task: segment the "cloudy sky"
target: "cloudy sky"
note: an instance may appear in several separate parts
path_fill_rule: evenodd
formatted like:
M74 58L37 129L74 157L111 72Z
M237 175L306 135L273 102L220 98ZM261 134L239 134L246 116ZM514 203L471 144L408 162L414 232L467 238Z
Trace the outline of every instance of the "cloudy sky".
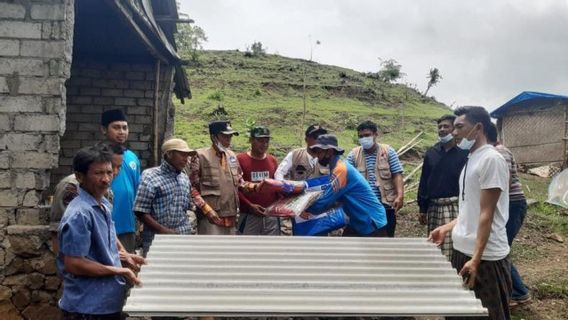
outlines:
M407 76L400 82L415 84L421 92L426 87L428 70L433 67L438 67L444 79L428 93L449 105L482 105L491 111L522 91L537 91L568 95L568 0L489 0L467 1L443 0L390 0L181 0L181 12L185 13L204 29L209 39L204 49L244 49L255 41L261 41L270 53L308 59L313 45L313 60L320 63L336 65L366 72L376 72L380 67L380 58L398 60ZM314 46L317 39L322 45Z

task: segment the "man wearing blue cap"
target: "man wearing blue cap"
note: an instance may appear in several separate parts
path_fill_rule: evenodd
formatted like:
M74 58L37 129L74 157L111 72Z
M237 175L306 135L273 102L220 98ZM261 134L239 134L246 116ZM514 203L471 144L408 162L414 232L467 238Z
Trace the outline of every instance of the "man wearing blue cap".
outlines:
M232 136L240 134L231 127L230 121L214 121L209 123L209 130L212 146L197 150L197 156L192 159L186 170L192 185L191 195L197 208L198 218L198 234L225 235L236 235L236 218L239 211L239 190L250 192L257 190L257 184L243 181L242 171L235 153L230 148Z

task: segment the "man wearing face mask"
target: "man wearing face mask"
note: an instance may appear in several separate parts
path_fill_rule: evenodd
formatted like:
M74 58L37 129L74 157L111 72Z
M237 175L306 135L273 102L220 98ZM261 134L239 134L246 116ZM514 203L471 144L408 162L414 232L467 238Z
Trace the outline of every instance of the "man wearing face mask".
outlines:
M450 222L456 218L458 213L459 175L467 159L468 151L458 148L452 133L454 129L454 121L456 117L453 115L445 115L437 120L438 132L438 142L426 152L424 159L418 192L417 198L420 211L420 224L427 224L428 234L436 228ZM451 233L448 233L444 242L441 248L445 256L451 261L452 246Z
M242 171L235 153L229 149L233 135L240 134L232 128L229 121L214 121L209 123L209 130L212 146L197 150L197 156L192 158L186 170L192 185L191 196L197 208L198 218L198 234L221 235L236 235L236 220L239 209L239 190L246 192L255 192L260 184L245 182L242 176Z
M319 135L316 143L310 147L316 156L320 165L329 166L331 174L331 186L324 193L306 212L302 213L302 218L309 219L312 214L319 214L332 207L340 201L345 212L349 217L349 223L342 234L346 237L388 237L386 226L387 222L385 210L372 190L369 184L361 174L349 163L340 160L340 156L344 153L343 149L338 147L337 138L330 134Z
M363 121L357 128L360 146L353 149L349 154L347 158L347 162L354 166L367 180L371 188L374 192L385 208L387 220L387 230L389 237L394 237L396 225L396 212L402 208L404 199L403 169L395 150L387 144L381 144L377 143L378 133L378 125L371 121Z
M500 153L489 143L487 138L491 122L488 112L483 107L461 107L456 110L453 134L459 142L457 147L469 151L468 159L462 170L459 180L459 216L451 222L437 228L430 233L429 239L439 245L443 243L447 234L452 231L453 248L452 265L464 279L464 284L474 291L475 295L488 310L490 319L510 319L509 304L512 289L511 276L511 263L509 257L510 248L508 243L506 226L509 216L509 182L510 172L506 161Z

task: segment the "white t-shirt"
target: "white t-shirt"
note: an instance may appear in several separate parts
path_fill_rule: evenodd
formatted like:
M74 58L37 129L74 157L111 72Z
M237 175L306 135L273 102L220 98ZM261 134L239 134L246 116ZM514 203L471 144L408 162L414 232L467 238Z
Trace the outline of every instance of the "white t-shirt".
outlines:
M509 253L510 249L508 243L506 231L506 225L509 215L509 196L508 192L509 186L509 169L505 160L493 146L486 144L469 155L468 160L461 173L459 180L460 189L459 200L459 211L457 223L452 232L453 248L469 256L473 255L476 243L480 214L480 198L481 190L497 188L501 189L501 194L497 203L488 241L481 259L493 261L504 259Z

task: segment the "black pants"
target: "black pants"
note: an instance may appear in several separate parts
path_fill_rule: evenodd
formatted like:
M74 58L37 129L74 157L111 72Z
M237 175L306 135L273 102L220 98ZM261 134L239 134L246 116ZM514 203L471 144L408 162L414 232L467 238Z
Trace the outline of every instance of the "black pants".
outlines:
M390 205L382 203L386 211L387 224L386 226L387 236L392 238L395 234L396 224L396 217L395 210Z
M124 319L121 312L110 314L96 315L98 314L86 314L70 312L63 310L62 311L62 320L120 320Z
M349 226L347 226L344 231L342 235L344 237L388 237L387 233L386 226L382 228L378 229L377 229L369 234L365 235L363 235L357 232Z

